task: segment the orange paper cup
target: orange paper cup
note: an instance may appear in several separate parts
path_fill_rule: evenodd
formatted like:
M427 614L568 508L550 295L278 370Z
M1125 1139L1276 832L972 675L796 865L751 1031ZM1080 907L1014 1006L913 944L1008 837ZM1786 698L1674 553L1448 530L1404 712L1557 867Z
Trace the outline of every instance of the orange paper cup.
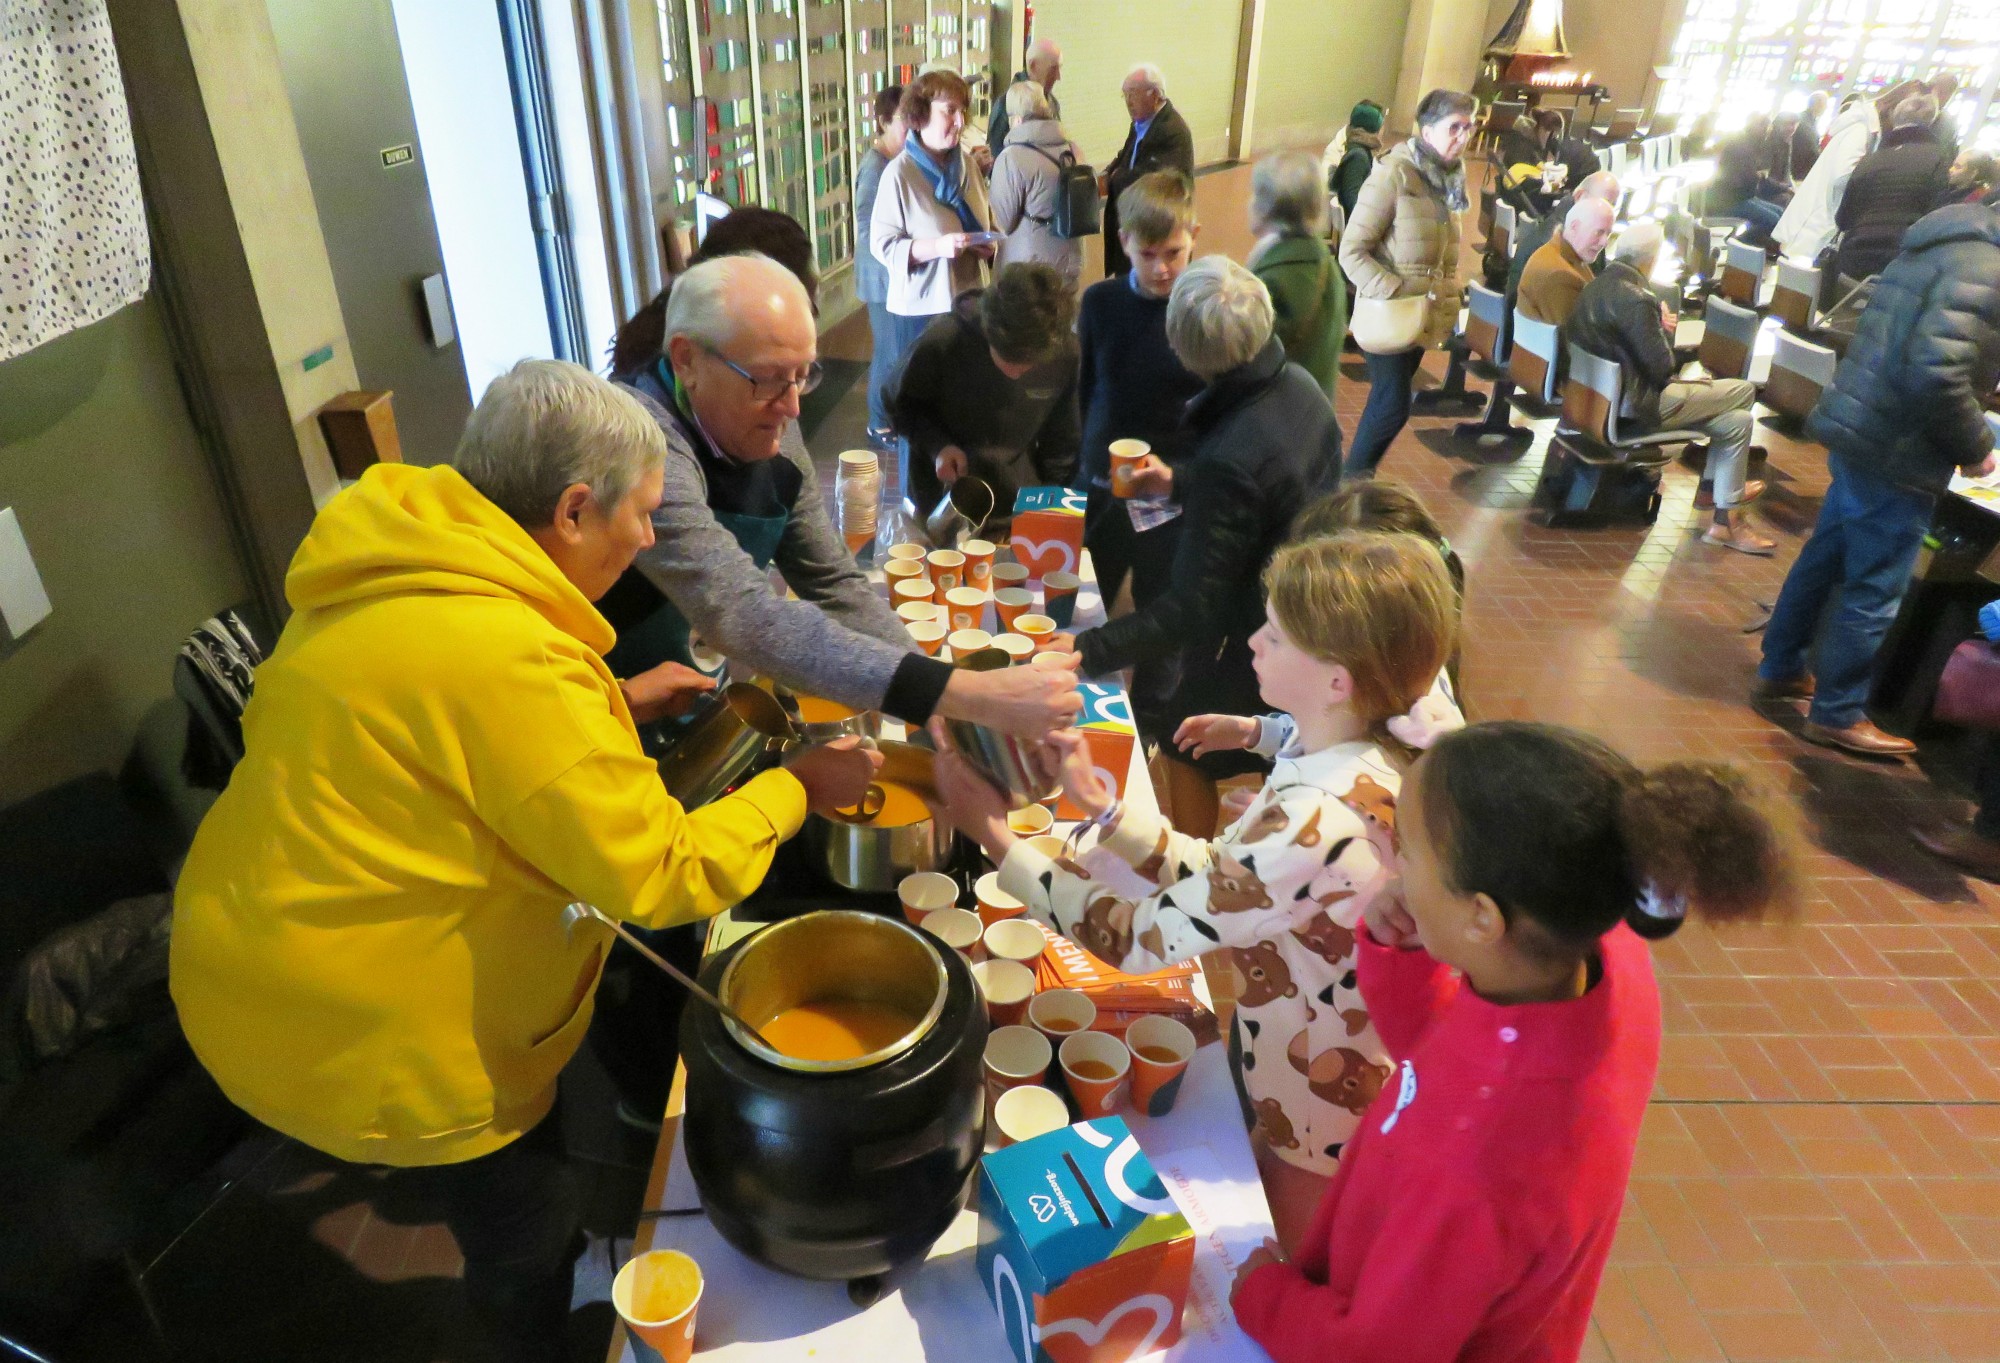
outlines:
M1150 1014L1133 1022L1126 1032L1125 1044L1131 1056L1131 1091L1134 1108L1150 1116L1161 1116L1171 1111L1178 1097L1184 1075L1196 1048L1196 1040L1191 1030L1177 1019Z
M1009 655L1011 664L1018 665L1027 663L1034 655L1034 647L1033 642L1021 635L1010 633L1004 633L993 638L989 646L999 649Z
M983 939L989 959L1015 960L1033 969L1049 942L1036 924L1025 917L1003 919L984 928Z
M994 593L994 601L1000 627L1003 631L1013 631L1017 619L1032 612L1034 605L1034 595L1023 587L998 587Z
M1043 579L1044 604L1042 613L1054 620L1059 628L1067 628L1073 623L1078 592L1081 586L1081 579L1074 574L1059 572L1046 574Z
M940 593L947 593L952 589L963 585L966 559L964 554L956 550L934 550L927 557L931 578Z
M676 1250L653 1250L633 1257L615 1275L612 1291L614 1305L640 1358L655 1357L663 1363L687 1363L693 1352L697 1309L703 1286L701 1270L692 1258Z
M1038 1086L1018 1086L1001 1093L993 1104L993 1120L998 1146L1003 1147L1060 1130L1070 1124L1067 1106L1059 1094Z
M1030 639L1038 651L1046 649L1057 634L1056 622L1046 615L1034 614L1023 614L1016 618L1012 626L1012 631Z
M990 959L973 964L973 972L986 1006L990 1025L997 1027L1015 1026L1023 1022L1028 1004L1036 989L1036 972L1016 961ZM1114 1041L1120 1057L1125 1055L1122 1044Z
M982 936L983 926L978 915L970 911L953 907L934 910L924 916L919 925L922 929L956 951L970 962L976 964L985 959Z
M883 568L887 590L893 602L895 598L895 588L901 581L927 580L927 569L922 562L903 559L891 559Z
M937 620L939 608L932 602L913 601L904 603L896 607L896 612L906 625Z
M983 629L973 628L956 629L948 636L946 641L951 650L954 661L959 661L990 646L992 637Z
M975 894L980 918L986 926L1008 919L1025 915L1025 903L1000 888L998 872L988 872L975 881Z
M1043 1083L1053 1059L1053 1046L1045 1036L1031 1027L1017 1025L995 1029L989 1033L984 1052L984 1070L988 1101L992 1102L1008 1089Z
M1038 805L1032 805L1025 808L1008 812L1007 821L1010 831L1023 838L1031 838L1048 833L1053 825L1053 815Z
M913 924L920 924L926 915L937 910L956 907L958 887L948 876L935 872L917 872L904 877L898 884L898 895L906 920Z
M1030 570L1024 565L1014 562L996 562L992 569L993 585L995 589L1023 587L1030 577Z
M966 557L965 585L985 591L991 590L996 547L992 542L972 538L961 545L960 552Z
M935 657L940 654L946 634L945 626L934 620L913 622L907 625L906 629L913 641L917 643L926 655Z
M1129 1088L1130 1054L1121 1040L1102 1032L1086 1031L1070 1035L1061 1042L1058 1053L1064 1078L1084 1118L1089 1119L1112 1115L1122 1106Z
M898 580L892 589L897 607L913 602L934 603L935 597L935 589L933 583L925 578L918 577Z
M1028 1024L1058 1046L1071 1035L1091 1030L1097 1017L1096 1005L1080 990L1065 988L1042 991L1031 1001L1028 1011Z
M945 593L946 605L952 630L978 630L983 626L986 608L986 593L974 587L957 587Z
M1134 439L1123 439L1110 442L1109 449L1111 463L1110 472L1111 489L1115 497L1126 498L1132 497L1131 478L1138 466L1151 452L1150 445L1145 441Z
M918 544L905 542L890 546L887 552L888 559L892 561L903 560L915 561L921 563L925 560L929 550L924 546Z

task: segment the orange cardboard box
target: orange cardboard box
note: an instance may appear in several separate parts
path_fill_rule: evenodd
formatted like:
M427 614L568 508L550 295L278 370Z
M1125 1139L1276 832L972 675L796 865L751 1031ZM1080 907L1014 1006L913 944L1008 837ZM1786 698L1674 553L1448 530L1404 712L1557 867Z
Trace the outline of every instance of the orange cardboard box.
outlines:
M1128 694L1121 685L1084 682L1078 685L1085 707L1077 721L1099 776L1112 786L1121 799L1124 794L1137 736L1136 727ZM1055 811L1060 819L1081 819L1087 816L1064 796Z
M1083 492L1061 487L1029 487L1018 491L1011 526L1011 547L1017 562L1028 568L1030 585L1038 586L1042 578L1052 572L1078 573L1081 559L1086 498Z

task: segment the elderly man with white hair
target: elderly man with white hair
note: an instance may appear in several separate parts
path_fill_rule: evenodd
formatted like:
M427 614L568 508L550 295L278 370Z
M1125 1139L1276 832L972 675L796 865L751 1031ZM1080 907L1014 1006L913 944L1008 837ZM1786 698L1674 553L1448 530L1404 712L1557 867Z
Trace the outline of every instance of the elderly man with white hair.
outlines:
M553 1114L557 1077L584 1037L612 930L565 910L580 901L611 918L657 928L713 916L750 893L811 808L826 812L859 799L879 758L853 747L808 749L701 810L685 812L666 792L634 722L676 688L651 687L642 706L604 662L613 632L593 605L648 543L668 451L660 430L632 396L573 364L526 360L493 383L471 416L452 465L378 464L318 514L286 577L293 615L258 677L243 723L245 755L199 830L176 888L169 984L189 1044L226 1095L258 1121L351 1164L419 1169L465 1256L465 1290L499 1358L540 1362L563 1357L580 1207Z
M1753 532L1739 510L1762 493L1763 483L1745 481L1754 422L1755 387L1743 379L1679 379L1662 303L1648 282L1664 242L1659 224L1642 221L1627 228L1612 248L1612 263L1603 274L1583 288L1565 324L1565 340L1593 355L1619 363L1623 378L1623 418L1643 429L1689 429L1708 436L1709 452L1705 476L1713 487L1714 519L1702 542L1756 556L1770 556L1775 543Z
M1054 89L1062 74L1062 52L1052 38L1035 38L1029 45L1023 70L1014 75L1010 86L1033 81L1045 95L1050 111L1046 116L1058 120L1062 117L1060 102L1055 96ZM986 146L996 161L1007 144L1011 127L1021 118L1004 97L995 103L990 116Z
M1130 614L1078 635L1075 644L1086 676L1105 676L1139 662L1180 657L1180 678L1161 713L1139 715L1142 730L1170 751L1181 720L1202 713L1259 714L1259 691L1251 661L1250 638L1265 623L1261 571L1285 538L1297 509L1337 483L1341 434L1326 396L1308 373L1288 360L1274 332L1275 312L1266 286L1246 268L1218 254L1194 261L1174 284L1165 317L1168 341L1183 365L1207 385L1187 407L1193 457L1176 473L1150 455L1134 484L1139 495L1171 495L1185 522L1171 566L1172 585ZM1211 780L1266 765L1252 753L1205 754L1194 764Z
M1131 268L1120 243L1116 211L1118 198L1129 185L1147 173L1175 170L1192 180L1194 172L1194 140L1188 124L1167 98L1165 77L1158 66L1146 62L1133 67L1122 82L1121 93L1132 123L1126 140L1101 177L1107 201L1103 217L1105 273L1107 278L1121 277Z
M1522 314L1535 321L1560 326L1566 322L1580 294L1596 277L1593 269L1611 236L1616 213L1611 204L1594 197L1578 201L1568 212L1561 231L1536 251L1521 275L1517 303Z
M1620 182L1610 171L1598 171L1584 177L1543 216L1518 222L1511 244L1512 255L1504 293L1511 307L1518 298L1522 279L1528 263L1537 251L1560 232L1576 205L1586 200L1595 199L1611 206L1615 212L1621 192ZM1601 254L1592 274L1601 273L1604 264Z
M969 673L923 655L877 589L858 570L831 522L797 424L801 397L817 384L816 331L809 300L795 276L764 256L747 254L703 262L675 279L665 319L665 364L672 381L666 404L640 395L667 438L663 494L651 518L655 539L634 564L650 590L625 605L614 663L635 671L669 660L713 670L720 659L799 691L861 710L884 710L911 724L925 724L933 714L970 719L1033 739L1068 721L1081 706L1072 677L1033 669ZM798 596L790 601L770 584L773 567Z

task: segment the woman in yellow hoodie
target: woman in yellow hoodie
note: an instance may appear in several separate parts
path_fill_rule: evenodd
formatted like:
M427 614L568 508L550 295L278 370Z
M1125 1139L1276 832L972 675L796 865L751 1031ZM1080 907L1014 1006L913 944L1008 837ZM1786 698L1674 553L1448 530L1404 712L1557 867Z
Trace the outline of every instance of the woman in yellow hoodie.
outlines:
M600 923L568 923L564 907L579 900L633 923L659 928L716 914L751 892L808 810L857 802L872 770L869 753L816 748L693 814L667 796L633 723L673 706L682 673L662 670L620 684L602 661L614 635L592 604L652 540L650 514L660 500L665 439L634 398L573 364L528 360L494 383L469 421L452 467L377 466L321 511L286 577L292 615L244 714L245 757L199 831L177 887L170 983L189 1042L227 1095L257 1119L343 1161L429 1167L466 1261L466 1290L509 1358L559 1358L577 1238L576 1201L550 1114L558 1074L583 1037L610 934Z

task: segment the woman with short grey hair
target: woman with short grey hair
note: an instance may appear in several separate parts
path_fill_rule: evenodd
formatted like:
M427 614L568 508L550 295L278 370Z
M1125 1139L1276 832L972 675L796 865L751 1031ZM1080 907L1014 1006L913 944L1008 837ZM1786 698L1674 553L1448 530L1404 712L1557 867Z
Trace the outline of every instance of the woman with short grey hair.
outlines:
M581 483L600 507L616 506L644 476L661 468L668 452L665 436L650 414L629 392L568 361L523 360L493 382L467 422L451 462L465 480L530 532L548 525L566 488Z
M1212 255L1193 262L1176 282L1169 299L1166 321L1168 341L1185 368L1207 381L1253 360L1273 336L1274 310L1267 288L1252 272L1224 255Z
M1139 710L1140 732L1172 754L1180 722L1196 714L1256 714L1260 701L1248 640L1265 624L1260 573L1287 533L1296 510L1337 483L1341 441L1331 405L1313 378L1288 360L1273 332L1274 313L1267 289L1250 271L1220 254L1195 261L1177 280L1168 301L1166 332L1175 355L1207 384L1186 408L1193 457L1175 470L1149 455L1130 489L1139 498L1173 498L1183 523L1168 586L1134 584L1134 597L1147 605L1076 638L1085 676L1102 677L1142 662L1179 661L1179 680L1165 702ZM1212 753L1169 763L1175 810L1193 809L1192 827L1202 825L1204 800L1212 823L1215 779L1264 767L1263 759L1244 753Z
M1298 150L1266 156L1253 167L1249 212L1251 228L1258 238L1248 263L1269 291L1276 316L1276 332L1290 359L1309 372L1332 402L1347 319L1346 283L1326 244L1327 196L1316 156Z
M1082 240L1065 238L1055 232L1055 220L1062 191L1061 174L1064 165L1080 161L1080 154L1057 120L1044 87L1032 80L1016 81L1005 94L1009 125L1004 146L994 164L989 194L995 229L1008 234L998 248L996 268L1018 263L1042 263L1054 267L1073 290L1081 279Z

